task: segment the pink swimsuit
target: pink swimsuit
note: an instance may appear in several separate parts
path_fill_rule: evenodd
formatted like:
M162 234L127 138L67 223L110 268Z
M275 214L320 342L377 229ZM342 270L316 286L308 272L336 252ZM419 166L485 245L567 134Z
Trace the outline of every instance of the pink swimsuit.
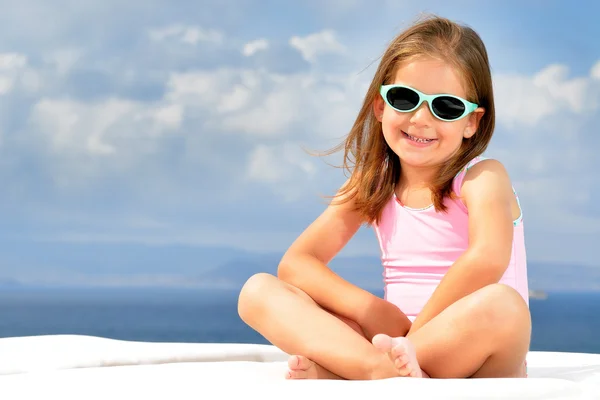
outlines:
M430 297L445 274L455 261L468 247L468 214L466 208L460 199L446 199L447 213L437 213L432 205L423 209L413 209L402 206L395 196L384 208L381 222L374 229L380 245L382 264L384 268L385 299L397 305L413 321ZM500 281L516 289L529 304L527 274L522 215L514 223L514 235L511 259L507 270ZM465 174L470 167L484 158L478 157L471 161L454 179L453 190L459 196Z

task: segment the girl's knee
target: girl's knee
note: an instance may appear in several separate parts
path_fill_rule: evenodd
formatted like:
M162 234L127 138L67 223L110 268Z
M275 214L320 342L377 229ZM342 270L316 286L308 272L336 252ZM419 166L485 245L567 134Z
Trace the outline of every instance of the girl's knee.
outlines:
M276 277L270 274L266 273L258 273L251 276L245 283L242 288L240 293L240 297L249 295L251 296L259 294L262 291L273 285L277 279Z
M519 293L513 288L507 285L498 283L486 286L474 294L471 304L471 308L477 315L477 317L494 327L498 333L506 332L512 334L514 330L523 330L531 325L529 310L525 301Z
M519 292L513 288L505 284L499 283L487 285L473 294L477 303L482 303L487 307L493 306L506 307L514 307L519 308L527 306Z
M266 273L257 273L249 278L243 286L238 297L238 313L244 322L253 314L259 311L262 307L265 300L269 297L268 293L273 287L278 279L274 276Z
M257 273L249 278L243 286L238 297L238 313L245 322L254 317L265 312L266 308L275 302L287 296L294 296L312 304L316 304L311 297L301 290L281 280L276 276L266 273Z

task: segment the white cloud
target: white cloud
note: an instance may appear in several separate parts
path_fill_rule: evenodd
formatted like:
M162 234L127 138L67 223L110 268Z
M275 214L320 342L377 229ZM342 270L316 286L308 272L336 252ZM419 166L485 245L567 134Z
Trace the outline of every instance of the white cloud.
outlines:
M250 156L248 172L248 177L253 180L260 182L274 184L293 181L290 176L294 174L294 169L309 176L313 176L316 172L316 168L312 162L311 163L306 153L302 152L300 144L285 143L279 145L266 145L262 144L255 147Z
M0 76L0 95L6 94L8 93L12 90L13 86L13 80L10 78L6 76Z
M200 42L207 42L217 44L221 44L224 39L223 33L214 29L203 29L197 26L188 26L177 24L150 30L149 33L150 38L155 41L164 41L170 39L175 39L187 44L194 45L198 44Z
M137 107L134 103L118 99L112 99L100 104L94 104L90 105L68 100L42 100L34 108L32 114L33 122L37 125L39 132L47 137L53 150L57 153L78 153L83 152L92 155L110 155L116 152L115 146L108 143L105 137L110 128L114 126L119 120L128 115Z
M183 111L181 105L172 105L164 107L157 110L155 114L156 120L166 126L172 129L179 128L181 124L183 117Z
M298 133L305 138L322 138L341 137L350 127L353 112L357 109L366 86L364 79L346 75L330 76L309 72L300 74L288 75L275 74L260 70L223 68L215 70L202 70L172 75L169 80L166 98L171 102L184 104L188 108L209 113L204 120L204 127L211 132L219 132L263 138L286 137Z
M70 99L43 98L32 107L25 135L20 141L25 146L15 150L21 152L32 152L39 161L43 161L44 175L49 176L56 188L88 188L85 190L97 190L100 183L106 179L113 180L130 180L142 178L143 170L154 157L164 152L161 146L163 136L167 134L179 134L179 130L184 119L184 113L181 105L167 102L152 103L116 98L87 102ZM129 182L134 187L138 185L133 182Z
M262 144L255 147L250 154L247 172L248 179L260 183L268 184L272 191L282 196L285 201L292 201L296 200L304 194L304 189L306 182L312 180L315 176L317 170L309 155L303 151L299 143L284 142L278 145L268 145Z
M227 180L246 182L259 182L286 200L296 198L315 175L315 168L310 156L301 147L313 149L324 140L341 137L347 129L340 130L340 126L348 126L366 83L354 77L324 75L313 72L291 75L272 74L266 71L240 68L222 68L211 70L193 70L182 73L172 73L167 79L163 97L152 101L135 100L114 96L105 99L83 100L62 96L41 98L31 107L28 124L21 141L24 151L29 143L38 158L47 162L46 171L57 187L95 186L103 179L132 179L140 169L150 164L153 156L160 157L164 134L176 138L182 144L180 160L189 168L199 168L203 171L216 170ZM44 71L50 80L53 73L61 74L60 70L51 65L51 71ZM176 188L180 183L175 180L168 183ZM240 168L248 173L238 175ZM223 162L223 154L230 156ZM156 165L152 168L167 168Z
M35 73L28 65L28 60L25 55L17 53L0 53L0 95L6 95L13 91L17 85L21 84L26 90L36 90L39 85L38 77Z
M564 65L550 65L531 77L526 76L498 74L494 78L494 86L497 108L497 113L499 122L511 127L523 124L532 127L550 118L558 116L563 117L570 114L590 114L598 109L600 96L600 82L593 80L593 74L587 77L568 78L569 68Z
M50 65L54 67L60 76L64 76L68 74L81 60L83 56L83 51L79 49L67 48L54 51L44 57L45 61Z
M332 53L335 54L343 54L346 52L346 48L337 40L335 32L332 30L324 30L320 32L314 33L304 37L294 36L290 39L289 44L300 52L305 60L311 63L315 63L320 55Z
M590 76L595 79L600 80L600 59L592 68L590 71Z
M5 53L0 55L0 70L4 71L20 69L26 66L27 62L27 58L24 55L16 53Z
M244 56L251 56L257 53L257 52L267 50L269 47L269 41L265 39L258 39L253 41L252 41L245 44L243 48L242 53Z
M291 90L294 86L288 88L284 85L275 85L275 87L265 93L255 90L253 98L259 100L255 103L245 102L249 106L237 112L220 118L221 129L231 132L246 133L257 136L288 136L294 124L298 123L302 124L302 116L306 114L306 110L300 109L303 104L302 93L298 90ZM270 80L268 76L262 79ZM293 85L293 78L290 83ZM245 98L250 98L248 94ZM260 100L258 95L262 95ZM274 82L266 82L272 84Z
M207 70L199 70L181 73L172 73L169 78L166 85L167 92L166 99L173 102L180 102L201 107L211 107L219 101L224 93L229 89L237 75L236 71L228 68L222 68L213 71Z
M241 110L248 105L252 95L252 88L242 83L238 84L235 84L232 89L228 92L224 93L219 102L216 106L216 112L224 114Z

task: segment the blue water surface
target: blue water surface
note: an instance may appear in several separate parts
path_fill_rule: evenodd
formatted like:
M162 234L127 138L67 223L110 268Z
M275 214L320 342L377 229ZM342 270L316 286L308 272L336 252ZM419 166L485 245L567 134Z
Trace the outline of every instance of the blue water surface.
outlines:
M82 334L127 340L165 342L269 343L265 339L242 322L237 313L237 291L219 290L129 289L20 289L0 290L0 337L54 334ZM550 293L546 300L532 300L530 305L533 323L531 350L581 352L600 353L600 293Z

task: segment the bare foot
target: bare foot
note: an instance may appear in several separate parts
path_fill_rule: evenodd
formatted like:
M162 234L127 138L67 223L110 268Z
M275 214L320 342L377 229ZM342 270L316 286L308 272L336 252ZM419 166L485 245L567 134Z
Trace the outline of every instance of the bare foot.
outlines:
M291 356L288 360L288 370L286 374L286 379L318 379L318 376L316 366L314 362L303 356Z
M409 339L402 337L393 338L384 334L377 334L372 341L375 347L388 354L396 369L400 377L414 377L419 378L428 377L427 374L422 371L418 363L414 346Z
M286 379L341 379L340 377L317 364L306 357L295 355L288 358L288 370L286 374Z

